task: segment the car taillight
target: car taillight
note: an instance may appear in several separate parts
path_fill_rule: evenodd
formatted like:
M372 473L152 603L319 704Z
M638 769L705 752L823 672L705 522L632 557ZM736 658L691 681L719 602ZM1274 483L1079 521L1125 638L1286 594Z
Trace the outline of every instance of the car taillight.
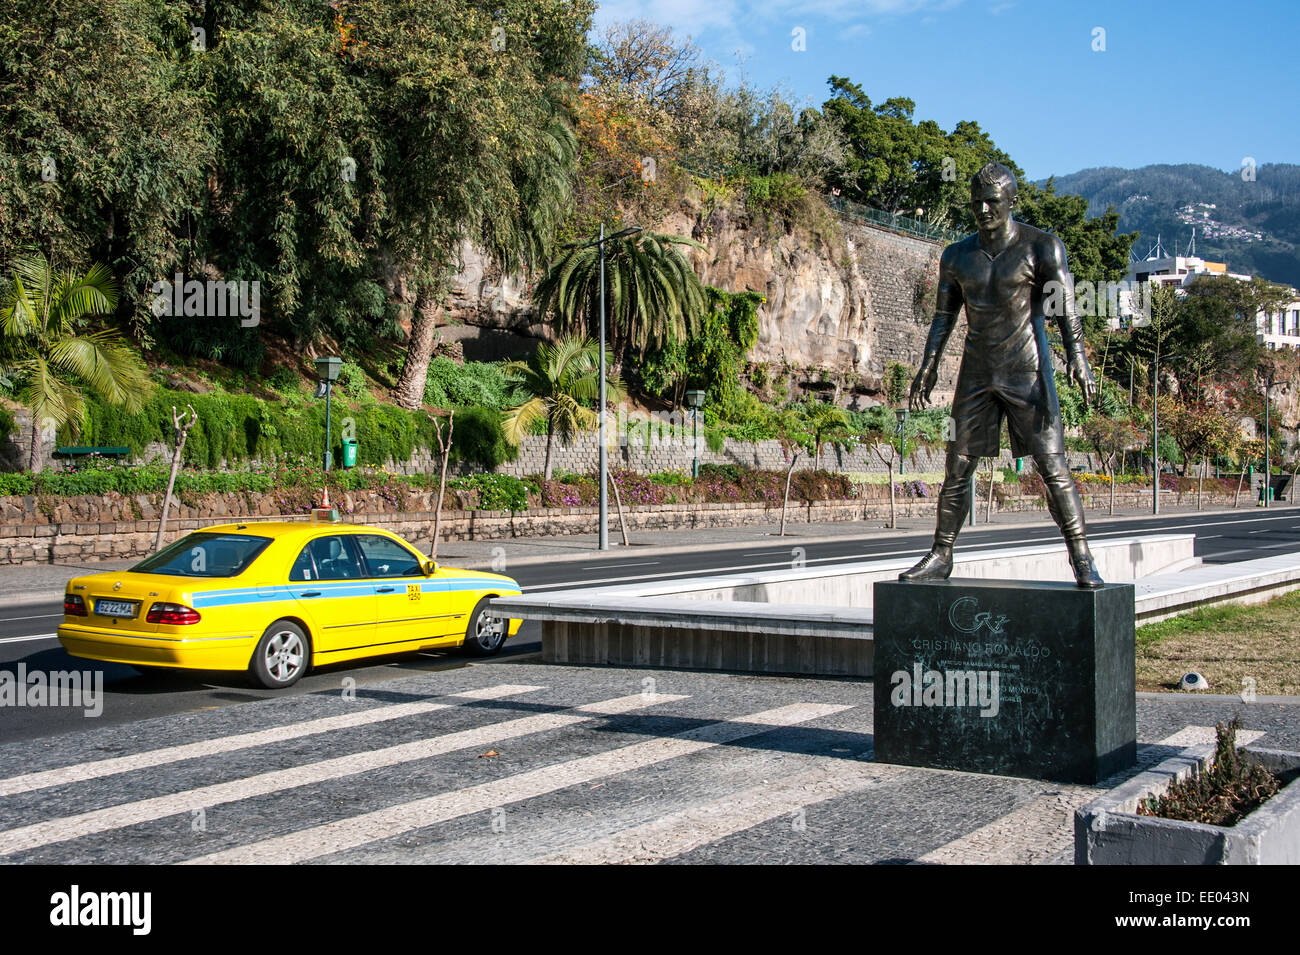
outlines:
M189 625L198 623L201 618L197 611L183 605L159 602L152 605L149 610L146 617L147 622L174 625Z
M87 616L87 610L84 599L80 595L66 594L63 605L64 615Z

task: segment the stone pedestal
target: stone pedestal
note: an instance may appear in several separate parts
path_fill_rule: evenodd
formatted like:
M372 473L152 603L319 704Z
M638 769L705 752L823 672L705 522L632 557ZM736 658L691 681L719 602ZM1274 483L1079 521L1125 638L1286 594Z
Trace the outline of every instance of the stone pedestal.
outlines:
M1094 591L1065 583L954 579L939 582L879 582L874 585L874 720L875 760L882 762L1092 784L1136 762L1134 586L1113 583Z

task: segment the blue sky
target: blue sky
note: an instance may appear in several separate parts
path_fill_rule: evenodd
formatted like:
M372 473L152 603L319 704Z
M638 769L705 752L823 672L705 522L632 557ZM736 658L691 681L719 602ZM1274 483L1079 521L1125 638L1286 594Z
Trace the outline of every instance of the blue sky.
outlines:
M826 78L835 73L860 83L874 104L899 95L916 101L915 119L932 119L948 130L961 119L975 120L1034 180L1097 166L1137 167L1153 163L1200 163L1226 170L1240 170L1243 161L1300 163L1300 29L1300 4L1287 0L1229 3L1189 0L1180 3L1090 2L1059 0L603 0L595 25L642 16L691 37L732 80L741 74L760 90L780 84L798 101L819 105L827 98ZM795 28L803 29L806 50L793 50ZM1103 38L1105 50L1092 49Z

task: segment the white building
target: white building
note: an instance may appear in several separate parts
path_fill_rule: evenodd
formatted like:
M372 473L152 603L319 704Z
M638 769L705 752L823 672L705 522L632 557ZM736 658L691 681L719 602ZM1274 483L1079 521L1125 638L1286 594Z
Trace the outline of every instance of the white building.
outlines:
M1173 285L1177 294L1185 294L1190 285L1203 276L1225 276L1241 281L1250 281L1250 276L1228 271L1225 263L1210 262L1195 256L1161 255L1157 245L1157 253L1148 259L1131 262L1126 280L1133 284L1150 282L1156 285ZM1258 341L1272 351L1278 348L1300 348L1300 294L1293 289L1294 299L1279 308L1267 312L1262 310L1255 316ZM1121 299L1121 320L1133 313L1136 303L1130 296L1127 309Z

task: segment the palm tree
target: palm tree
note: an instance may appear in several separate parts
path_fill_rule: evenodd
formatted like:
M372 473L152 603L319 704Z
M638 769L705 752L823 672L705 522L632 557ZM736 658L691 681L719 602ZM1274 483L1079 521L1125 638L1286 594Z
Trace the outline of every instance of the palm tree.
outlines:
M530 361L510 361L502 368L505 375L520 382L532 397L509 411L503 423L503 432L507 441L517 447L536 421L545 419L547 426L547 443L543 478L547 481L551 480L553 443L557 434L564 440L569 441L580 431L588 431L598 426L598 414L586 404L597 400L599 392L599 348L595 342L576 336L566 336L553 343L542 343ZM606 379L607 400L618 401L625 395L618 379Z
M0 324L10 368L21 383L17 398L32 411L32 424L29 470L39 469L40 430L44 421L56 428L70 422L81 424L85 415L85 389L132 414L141 410L150 388L145 366L126 341L114 331L82 332L86 317L110 315L117 305L117 286L106 266L97 263L82 277L71 271L57 271L41 252L24 255L13 262L11 279L0 292Z
M820 457L823 446L828 443L834 446L846 447L851 436L851 426L845 411L831 403L818 400L810 400L800 410L808 429L812 434L816 469L820 470Z
M605 241L606 307L610 325L611 349L617 357L628 343L642 349L670 338L683 339L691 332L706 303L705 290L681 247L705 248L695 240L682 236L643 232ZM589 335L598 328L600 292L600 254L598 245L585 242L570 244L564 254L554 262L538 284L535 295L540 316L554 309L562 331Z

